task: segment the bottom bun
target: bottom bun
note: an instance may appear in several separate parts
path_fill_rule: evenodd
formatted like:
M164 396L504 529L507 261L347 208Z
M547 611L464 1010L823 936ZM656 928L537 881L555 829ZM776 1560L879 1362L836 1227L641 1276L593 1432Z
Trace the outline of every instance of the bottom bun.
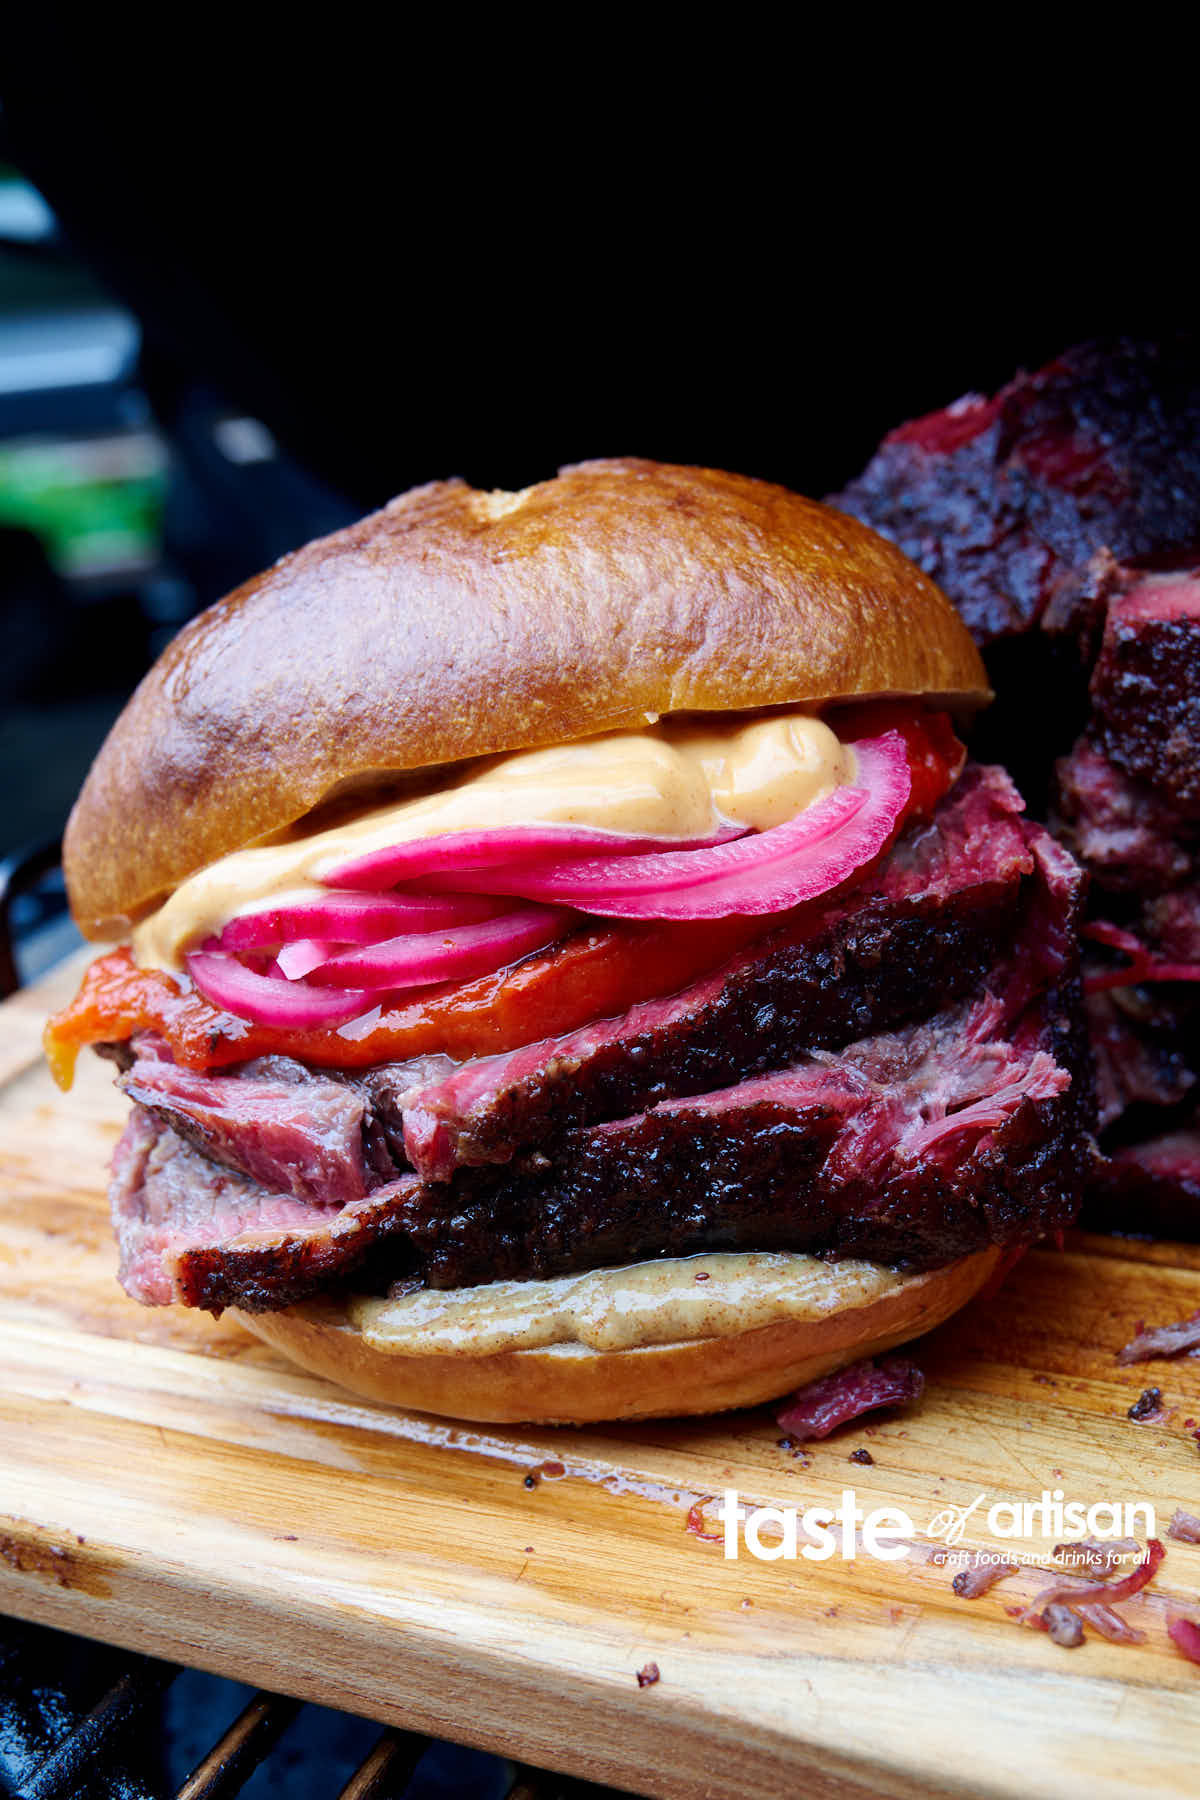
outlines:
M479 1422L581 1423L713 1413L771 1400L853 1361L881 1352L932 1329L976 1295L996 1269L1005 1252L992 1247L940 1268L903 1279L869 1302L822 1306L820 1317L788 1319L739 1332L611 1350L597 1350L576 1342L483 1354L460 1350L422 1354L399 1352L369 1343L351 1319L347 1303L314 1299L274 1313L238 1314L241 1324L304 1368L369 1399L444 1416ZM829 1282L836 1298L840 1269L828 1264Z

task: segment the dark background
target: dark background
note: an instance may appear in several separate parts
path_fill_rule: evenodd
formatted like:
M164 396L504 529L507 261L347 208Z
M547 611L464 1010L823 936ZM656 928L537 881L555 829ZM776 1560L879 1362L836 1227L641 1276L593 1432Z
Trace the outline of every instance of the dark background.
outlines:
M456 18L435 38L377 41L361 25L304 46L299 74L212 23L133 58L106 26L25 25L6 62L0 157L48 201L54 223L40 241L0 243L0 349L13 318L111 314L129 325L132 349L106 381L0 396L0 442L138 436L160 460L149 536L132 564L67 577L28 529L0 532L0 581L9 657L0 682L0 853L57 831L106 725L152 656L182 620L287 549L420 481L458 473L483 486L520 486L582 456L625 453L730 466L820 495L856 473L888 427L973 389L988 390L1084 336L1161 330L1193 313L1190 238L1175 227L1171 183L1138 180L1133 124L1102 143L1077 107L1045 106L1048 89L984 92L974 75L916 85L881 57L870 81L852 39L820 50L761 36L696 66L647 50L634 20L616 17L569 40L543 24L523 39Z

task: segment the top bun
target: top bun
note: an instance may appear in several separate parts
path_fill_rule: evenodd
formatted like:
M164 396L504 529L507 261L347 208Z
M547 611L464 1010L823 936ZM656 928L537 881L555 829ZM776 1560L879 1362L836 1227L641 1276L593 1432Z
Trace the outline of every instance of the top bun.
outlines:
M88 936L118 935L202 866L300 818L332 793L384 771L411 771L645 725L647 714L729 711L889 694L931 696L968 708L989 698L985 671L966 629L941 591L892 545L855 520L764 481L703 469L616 458L580 464L519 493L477 491L458 480L418 487L358 523L294 552L195 619L172 641L125 708L96 759L68 824L63 858L74 915Z

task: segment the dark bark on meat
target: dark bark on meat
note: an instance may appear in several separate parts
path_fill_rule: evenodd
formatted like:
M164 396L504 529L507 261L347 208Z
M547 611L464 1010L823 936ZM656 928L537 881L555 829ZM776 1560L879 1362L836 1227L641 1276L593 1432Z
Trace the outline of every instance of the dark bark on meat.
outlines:
M1191 819L1200 819L1200 590L1200 579L1176 575L1148 579L1110 605L1101 651L1092 675L1093 733L1100 749L1132 777L1148 783L1164 801Z
M212 1162L144 1108L135 1106L115 1154L109 1200L120 1253L119 1277L129 1293L146 1304L166 1304L173 1300L218 1310L226 1304L277 1307L312 1291L360 1262L368 1249L386 1236L397 1207L391 1188L343 1207L319 1207L288 1194L274 1192L250 1178Z
M463 1171L449 1187L406 1177L342 1208L313 1208L219 1168L137 1108L117 1160L111 1200L122 1251L122 1278L137 1298L206 1306L274 1307L348 1279L376 1290L398 1274L418 1274L433 1285L456 1285L631 1261L703 1248L805 1248L833 1255L869 1255L911 1267L933 1266L991 1242L1023 1243L1070 1220L1079 1198L1087 1155L1086 1087L1056 1060L1073 1042L1060 995L1008 1028L999 1001L984 999L904 1031L719 1094L659 1107L636 1119L583 1131L564 1139L554 1163L540 1153L500 1170Z
M428 1285L445 1288L623 1264L662 1254L682 1255L703 1249L798 1249L810 1234L804 1219L823 1210L822 1164L840 1122L833 1110L762 1102L745 1106L734 1118L646 1114L624 1127L601 1127L566 1142L550 1176L541 1170L465 1171L449 1185L427 1183L414 1191L404 1222Z
M634 1031L595 1037L557 1053L483 1095L465 1115L438 1096L422 1096L413 1109L405 1139L411 1160L436 1178L447 1178L458 1165L476 1166L510 1158L520 1143L558 1137L567 1129L665 1099L704 1092L715 1084L785 1063L804 1046L837 1047L864 1029L883 1028L975 988L993 962L1010 928L1015 891L975 891L944 904L920 903L899 915L884 902L866 910L845 929L754 963L690 1008L642 1008Z
M1077 347L1034 375L1020 375L990 401L973 397L891 432L862 475L830 501L890 537L950 594L979 643L1026 630L1039 619L1058 588L1084 572L1091 556L1106 546L1121 563L1200 547L1200 343L1182 338L1159 344L1113 342Z
M1148 900L1143 907L1137 933L1153 956L1173 964L1192 964L1200 968L1200 886L1194 885Z
M1102 1160L1088 1188L1083 1223L1091 1229L1115 1231L1194 1242L1200 1240L1200 1130L1192 1129L1170 1133L1120 1150Z
M1097 887L1109 893L1135 895L1179 887L1200 876L1200 825L1186 820L1144 783L1132 778L1084 737L1057 766L1056 830L1088 871Z
M1104 1129L1114 1124L1131 1106L1163 1108L1177 1106L1196 1087L1197 1075L1191 1055L1179 1038L1176 1020L1164 1030L1129 1012L1130 992L1124 988L1089 994L1084 1002L1091 1039L1100 1128Z
M1000 770L969 770L929 824L903 838L878 874L847 897L814 907L801 925L742 954L723 972L668 1000L643 1003L622 1020L603 1022L558 1040L473 1063L417 1098L405 1119L405 1142L412 1165L429 1180L446 1180L457 1167L504 1161L522 1144L544 1144L576 1126L637 1112L659 1100L703 1092L786 1064L803 1050L830 1047L929 1013L977 987L1010 939L1030 894L1021 882L1034 868L1030 828L1015 818L1016 796Z
M252 1312L275 1310L311 1295L346 1284L371 1256L386 1256L389 1269L397 1271L412 1265L403 1241L404 1201L417 1179L410 1174L335 1212L279 1228L250 1228L243 1242L199 1243L171 1254L172 1292L166 1297L219 1314L228 1305Z
M412 1191L407 1226L429 1285L449 1288L497 1279L534 1277L704 1249L772 1248L865 1258L909 1269L931 1268L989 1244L1019 1244L1070 1223L1091 1166L1085 1044L1067 1002L1056 996L1005 1045L1000 1024L979 1025L990 1003L938 1015L934 1021L717 1094L664 1104L629 1120L569 1133L536 1159L497 1170L462 1170L449 1185L429 1183Z

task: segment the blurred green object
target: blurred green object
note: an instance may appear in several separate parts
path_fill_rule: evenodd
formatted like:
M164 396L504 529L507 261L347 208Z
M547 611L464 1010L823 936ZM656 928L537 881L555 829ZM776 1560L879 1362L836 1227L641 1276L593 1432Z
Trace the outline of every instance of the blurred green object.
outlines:
M38 536L55 571L71 580L148 567L159 558L168 460L163 442L150 430L135 431L72 439L26 438L0 443L0 525L24 527Z

